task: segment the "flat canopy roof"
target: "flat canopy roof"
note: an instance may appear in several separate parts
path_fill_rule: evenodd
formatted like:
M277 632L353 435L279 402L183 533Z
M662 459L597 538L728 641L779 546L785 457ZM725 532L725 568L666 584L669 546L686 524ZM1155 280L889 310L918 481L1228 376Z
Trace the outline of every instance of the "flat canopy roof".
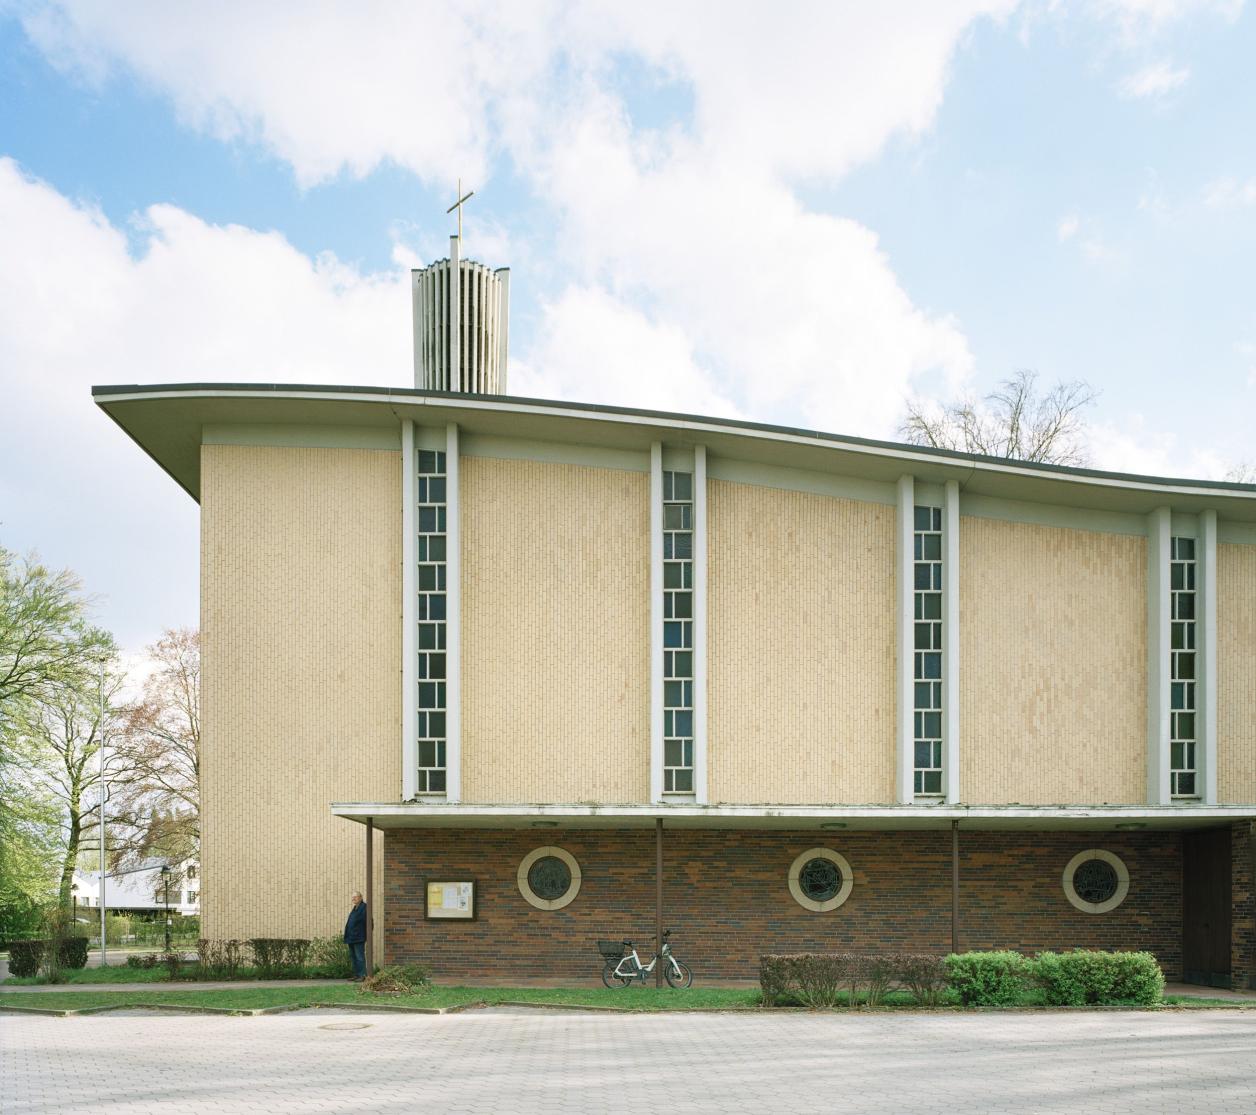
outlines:
M471 395L400 388L307 385L193 384L94 386L93 400L194 499L199 499L201 434L205 425L255 424L397 430L404 419L430 424L457 423L472 433L644 451L655 441L704 443L712 454L753 462L847 475L890 483L906 472L929 484L957 480L964 491L993 497L1092 509L1144 513L1171 502L1175 510L1189 513L1212 508L1227 520L1256 523L1256 485L1126 474L1026 462L721 418L501 396Z
M380 829L439 828L545 828L556 827L594 829L653 828L658 817L671 829L745 829L792 830L829 827L856 830L943 830L958 820L963 830L1019 831L1058 830L1184 830L1256 819L1256 806L992 806L936 805L848 806L549 805L351 802L330 804L332 815L362 824L371 821Z

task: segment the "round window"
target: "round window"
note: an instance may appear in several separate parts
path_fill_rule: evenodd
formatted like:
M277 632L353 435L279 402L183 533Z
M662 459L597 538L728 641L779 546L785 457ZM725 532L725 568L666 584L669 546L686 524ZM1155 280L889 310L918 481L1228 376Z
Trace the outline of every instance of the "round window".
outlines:
M550 911L560 909L571 903L578 894L581 883L581 870L575 858L563 848L551 846L535 849L522 859L517 872L517 883L521 894L528 903L539 909Z
M1102 849L1091 849L1079 853L1070 860L1063 873L1063 888L1070 903L1083 912L1095 914L1104 913L1116 908L1124 901L1129 889L1129 874L1124 862L1113 853Z
M828 848L812 848L796 857L789 870L788 884L791 895L803 908L817 912L826 912L841 906L849 896L853 886L853 873L848 862L843 856Z
M836 896L842 885L842 874L837 864L826 858L816 857L806 862L801 869L799 875L799 886L805 896L816 902L825 902Z
M528 871L528 885L537 897L547 901L553 901L563 896L570 887L572 878L570 869L564 861L555 856L544 856L536 861Z

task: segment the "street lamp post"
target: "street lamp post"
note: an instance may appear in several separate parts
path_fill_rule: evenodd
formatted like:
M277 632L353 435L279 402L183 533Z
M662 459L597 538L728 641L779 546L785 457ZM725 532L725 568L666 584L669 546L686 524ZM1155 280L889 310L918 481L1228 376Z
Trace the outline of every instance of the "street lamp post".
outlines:
M168 864L161 867L164 890L165 920L165 953L171 953L171 924L169 904L169 880L170 868Z

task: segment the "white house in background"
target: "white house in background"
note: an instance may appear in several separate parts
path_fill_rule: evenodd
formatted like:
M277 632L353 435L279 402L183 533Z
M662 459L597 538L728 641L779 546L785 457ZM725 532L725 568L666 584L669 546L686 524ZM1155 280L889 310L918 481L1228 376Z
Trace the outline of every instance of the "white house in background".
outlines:
M105 876L106 910L121 912L158 912L164 910L165 904L161 876L162 861L152 861L151 865L125 874ZM200 915L200 893L199 863L192 859L180 864L172 864L172 876L169 903L170 910L184 916ZM74 872L72 883L74 900L78 907L98 909L100 904L100 872ZM182 886L175 886L176 877L182 877Z

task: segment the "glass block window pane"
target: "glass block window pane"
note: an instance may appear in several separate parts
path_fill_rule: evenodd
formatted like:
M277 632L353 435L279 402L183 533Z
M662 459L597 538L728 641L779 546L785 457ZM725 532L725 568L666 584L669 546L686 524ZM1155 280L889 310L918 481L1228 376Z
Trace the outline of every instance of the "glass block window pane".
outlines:
M691 473L667 470L663 474L663 505L662 509L664 564L663 604L664 686L663 702L664 706L663 788L665 793L693 793L693 605L692 601L693 551L693 479Z
M914 510L914 646L915 707L914 728L914 793L921 796L940 796L942 792L942 673L943 669L942 640L942 561L943 549L941 508L917 505Z
M1174 537L1171 541L1171 554L1169 583L1171 627L1170 650L1171 683L1170 688L1171 723L1170 768L1171 793L1174 798L1193 798L1198 796L1197 786L1195 718L1196 688L1195 684L1196 588L1195 539Z
M418 794L443 794L446 790L446 747L445 724L446 698L446 609L445 605L447 496L446 453L434 450L419 450L418 455L417 500L416 581L418 625L417 673L420 678L418 700L418 765L416 787Z

